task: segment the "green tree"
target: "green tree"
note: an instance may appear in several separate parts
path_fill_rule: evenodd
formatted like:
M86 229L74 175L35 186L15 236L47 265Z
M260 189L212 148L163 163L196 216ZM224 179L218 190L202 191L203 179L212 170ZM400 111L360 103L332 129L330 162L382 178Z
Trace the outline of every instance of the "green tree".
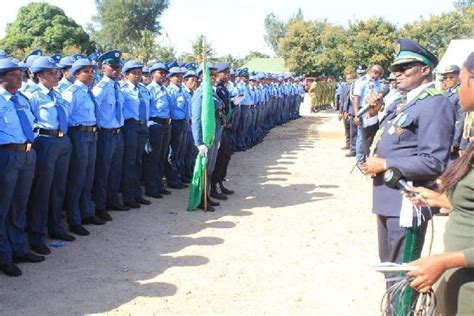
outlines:
M176 60L176 52L172 46L160 46L157 48L156 55L156 59L159 61L167 63Z
M279 49L279 43L281 39L285 36L286 23L278 18L272 11L271 13L267 14L264 20L264 26L265 32L264 39L267 45L278 55Z
M157 46L155 40L155 33L149 30L142 30L141 33L141 37L134 50L134 54L135 58L139 59L146 63L157 55Z
M369 67L375 64L381 64L386 70L391 63L395 50L395 42L400 37L395 24L389 22L383 18L372 18L365 21L358 21L350 22L347 32L345 44L343 46L342 56L344 60L344 69L346 72L353 71L357 65L361 64Z
M266 54L256 51L250 51L244 58L244 63L245 63L253 59L258 58L270 58L270 56Z
M217 58L217 61L224 62L230 64L231 68L238 68L242 67L245 63L244 59L235 57L233 55L229 54L222 57Z
M210 45L209 41L205 35L201 34L192 42L192 61L189 62L195 61L195 62L200 63L199 64L203 62L203 56L204 52L206 52L206 56L209 60L210 59L214 58L214 51L211 44Z
M62 9L56 6L45 3L31 3L26 6L20 7L16 20L7 26L5 39L0 40L0 45L6 50L16 57L21 58L30 51L38 48L42 49L47 53L61 53L67 48L73 46L78 48L85 53L89 53L93 51L94 45L90 40L89 35L74 20L67 16Z
M466 9L474 7L474 0L458 0L454 1L454 6L459 12L464 13Z
M95 23L92 27L92 35L95 41L108 48L119 49L125 52L132 52L141 43L143 31L149 31L156 35L161 29L158 19L162 13L169 5L169 0L96 0L97 16L93 17Z
M411 38L418 41L434 54L437 56L442 56L451 40L456 39L470 38L474 37L474 25L472 20L474 16L472 8L466 8L463 14L455 11L434 16L427 19L423 19L404 26L402 33L403 37Z

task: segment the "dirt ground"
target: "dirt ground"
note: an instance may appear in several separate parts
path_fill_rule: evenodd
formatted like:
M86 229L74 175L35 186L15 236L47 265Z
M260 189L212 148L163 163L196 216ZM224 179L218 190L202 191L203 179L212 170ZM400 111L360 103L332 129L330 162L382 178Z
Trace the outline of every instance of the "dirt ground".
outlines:
M104 226L88 226L92 234L60 248L53 248L46 261L38 264L21 264L24 275L16 279L0 275L0 315L73 315L96 314L119 315L379 315L379 303L385 288L383 277L370 267L378 262L375 219L371 212L371 182L356 170L349 175L355 159L344 157L342 124L333 113L327 112L308 116L274 129L259 146L247 151L235 154L230 164L228 186L237 192L214 213L185 212L188 190L174 190L172 195L161 200L154 200L151 206L128 212L113 212L114 221ZM442 249L443 217L435 220L435 251Z

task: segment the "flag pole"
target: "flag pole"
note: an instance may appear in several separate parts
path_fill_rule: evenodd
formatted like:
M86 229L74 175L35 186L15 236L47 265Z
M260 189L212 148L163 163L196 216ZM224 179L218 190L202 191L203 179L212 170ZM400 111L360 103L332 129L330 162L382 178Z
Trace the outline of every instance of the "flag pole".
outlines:
M204 201L204 212L207 212L208 206L208 191L207 193L208 185L208 171L207 173L208 167L208 161L206 156L206 162L204 170L204 191L203 189L204 195L203 197ZM203 49L202 53L203 65L203 74L206 74L206 68L205 70L206 64L206 40L204 36L203 39Z

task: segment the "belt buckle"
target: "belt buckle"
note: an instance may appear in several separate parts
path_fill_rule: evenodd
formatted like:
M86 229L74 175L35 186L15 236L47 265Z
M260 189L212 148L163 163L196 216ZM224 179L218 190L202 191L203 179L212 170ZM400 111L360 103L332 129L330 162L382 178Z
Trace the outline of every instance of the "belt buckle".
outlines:
M96 126L92 126L92 132L96 132L97 131L97 127Z
M59 130L57 135L59 136L57 137L63 137L64 135L64 133L60 130Z
M25 150L27 152L29 152L32 148L32 143L26 143Z

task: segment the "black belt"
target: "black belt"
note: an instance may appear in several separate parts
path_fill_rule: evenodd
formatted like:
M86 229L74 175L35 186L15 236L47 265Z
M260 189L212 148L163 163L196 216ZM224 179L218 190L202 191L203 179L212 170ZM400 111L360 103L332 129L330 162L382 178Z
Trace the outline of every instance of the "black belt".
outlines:
M74 130L82 132L95 132L97 131L97 127L96 125L90 126L79 125L77 126L70 127L71 130Z
M158 117L150 117L150 120L156 123L161 124L169 125L171 123L171 119L170 118L166 119Z
M102 131L110 133L115 134L115 135L120 133L121 132L121 128L101 128L100 131Z
M28 152L31 151L32 147L32 143L17 144L13 143L8 143L10 144L4 144L0 145L0 148L12 151L24 152Z
M39 134L41 135L45 135L50 136L57 137L59 138L64 136L64 133L59 129L51 130L39 128L38 131Z
M186 119L172 119L172 122L182 122L186 121Z
M136 125L146 125L146 122L142 122L142 121L131 118L130 119L126 119L125 122L126 123L128 123Z

